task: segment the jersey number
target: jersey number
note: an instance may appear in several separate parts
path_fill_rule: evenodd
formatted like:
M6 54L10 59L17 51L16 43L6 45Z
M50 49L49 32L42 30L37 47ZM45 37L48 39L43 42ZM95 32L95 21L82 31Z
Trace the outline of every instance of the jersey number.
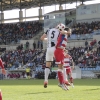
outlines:
M52 31L51 39L52 38L53 40L55 32L56 31Z

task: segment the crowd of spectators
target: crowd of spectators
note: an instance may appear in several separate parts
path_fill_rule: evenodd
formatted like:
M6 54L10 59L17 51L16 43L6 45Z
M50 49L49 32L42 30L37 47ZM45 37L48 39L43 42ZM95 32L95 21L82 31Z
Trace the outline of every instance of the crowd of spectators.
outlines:
M96 69L96 66L100 66L100 53L97 53L97 51L92 51L88 52L85 52L84 56L83 56L81 60L80 58L78 65L81 67L86 67L84 68L89 67L95 67Z
M23 68L27 68L25 67L28 66L33 70L35 71L35 77L40 78L40 79L43 78L45 65L45 58L46 50L38 49L32 50L28 49L30 50L21 50L9 51L5 51L4 54L3 52L1 56L2 60L6 63L4 64L6 69L14 70L15 69L21 68L23 65ZM86 46L84 47L77 47L69 48L69 53L72 57L75 63L75 65L77 65L81 68L92 67L96 67L97 65L100 66L100 44L99 44L100 42L96 42L95 44L95 39L94 41L93 39L94 45L93 44L92 46L90 42L90 45L86 40ZM8 77L13 78L18 78L22 76L22 74L16 73L18 74L13 73L11 74L9 74ZM56 66L54 61L52 64L53 68L54 67ZM96 45L95 50L94 49L93 50L94 46L95 45ZM40 74L41 72L41 76Z
M19 43L21 39L22 40L27 40L33 37L38 33L39 33L39 31L43 30L43 23L38 21L33 21L35 22L30 21L32 22L26 22L16 23L4 24L0 24L0 44L4 44L6 45L10 43ZM89 22L80 23L76 23L76 24L72 26L72 35L79 35L92 34L95 30L99 30L100 28L100 21L93 21L95 22L87 23ZM73 21L66 18L66 22L65 20L66 25L67 25Z
M22 78L20 77L26 78L26 74L24 72L24 75L21 71L21 73L16 73L16 70L24 69L24 70L28 67L30 67L31 71L30 75L32 78L32 74L35 70L35 73L33 74L37 75L34 77L37 77L39 73L43 73L44 72L45 64L45 55L46 51L45 50L37 49L35 50L20 50L10 51L6 51L3 53L2 53L1 57L4 62L4 64L5 68L9 70L9 71L13 71L12 73L8 73L7 78Z
M70 55L71 54L76 65L78 65L78 66L83 68L84 66L84 68L89 67L95 67L96 69L96 66L100 66L100 45L98 41L98 45L95 39L94 41L93 39L92 43L91 41L89 46L87 40L85 43L85 47L83 47L75 48L75 47L70 50L69 51Z
M18 68L19 66L23 66L28 63L32 63L32 67L34 65L34 61L37 65L38 61L40 63L42 63L43 60L44 62L44 60L40 58L40 54L45 51L43 50L38 50L40 49L32 50L28 49L30 50L20 50L10 51L6 51L2 53L1 57L4 62L5 69L6 68Z
M33 21L29 22L25 22L17 23L4 24L0 24L0 44L6 44L4 45L11 43L19 43L20 40L27 40L33 37L38 33L39 33L39 31L43 30L43 23L42 23L38 21L31 22ZM92 33L96 30L99 30L100 28L100 21L95 21L90 23L86 22L80 23L76 23L76 24L72 26L72 36L73 34L78 35L90 34ZM65 24L66 22L66 26L67 25L72 22L72 20L66 19Z
M0 44L2 44L6 45L12 43L17 43L21 40L25 40L29 39L33 37L38 33L39 33L39 31L43 29L43 23L42 23L38 21L33 21L35 22L32 21L30 22L24 22L16 23L4 24L0 24Z
M10 68L14 66L14 68L17 68L18 66L22 66L28 63L31 63L31 66L38 66L40 63L41 65L45 64L45 56L46 50L40 49L28 49L24 50L22 49L23 47L24 46L20 45L19 49L18 49L14 51L4 51L1 55L2 60L5 62L5 68ZM68 48L69 52L69 53L72 57L76 65L80 62L79 61L83 60L84 57L84 59L87 58L86 54L89 55L94 54L95 56L99 56L100 52L100 45L98 41L98 46L96 40L92 40L94 41L90 42L90 46L89 44L86 40L85 45L85 47L79 47L75 48L77 47L70 48L70 47ZM93 51L93 46L96 45L97 50ZM52 65L55 66L55 64L53 61Z
M100 21L95 21L90 23L86 22L80 23L76 23L76 24L72 26L73 32L72 30L72 34L80 35L85 34L90 34L94 32L95 30L99 30L100 28Z

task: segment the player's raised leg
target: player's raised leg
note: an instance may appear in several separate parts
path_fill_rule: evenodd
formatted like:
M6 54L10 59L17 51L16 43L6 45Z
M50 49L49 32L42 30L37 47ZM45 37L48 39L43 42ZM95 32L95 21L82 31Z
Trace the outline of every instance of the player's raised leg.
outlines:
M71 86L74 88L73 79L72 75L72 71L71 70L69 74Z
M48 83L48 79L50 71L51 62L46 62L46 66L44 74L44 88L47 88Z
M59 85L62 89L67 90L69 89L65 86L64 81L63 68L63 62L64 58L63 49L57 48L54 53L55 55L56 63L58 66L58 71L57 72L59 83L58 87Z
M48 79L50 72L51 63L53 60L53 55L54 57L53 53L55 49L55 47L53 48L52 46L51 48L47 48L46 57L46 67L44 73L45 77L44 75L44 88L47 88L48 83Z
M63 68L64 80L66 85L69 86L71 85L68 80L68 77L66 73L67 69L65 68Z

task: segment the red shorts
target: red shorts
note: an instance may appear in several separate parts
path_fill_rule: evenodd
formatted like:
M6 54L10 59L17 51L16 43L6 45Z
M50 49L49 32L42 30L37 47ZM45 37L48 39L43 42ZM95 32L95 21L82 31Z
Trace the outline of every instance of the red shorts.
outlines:
M55 61L56 59L56 64L64 64L64 53L63 49L58 48L54 51Z
M72 73L71 67L63 67L66 68L66 74Z

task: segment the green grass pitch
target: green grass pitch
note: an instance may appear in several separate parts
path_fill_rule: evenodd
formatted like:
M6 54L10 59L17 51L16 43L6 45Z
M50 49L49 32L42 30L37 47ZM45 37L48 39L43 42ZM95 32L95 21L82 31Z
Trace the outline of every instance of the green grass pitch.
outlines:
M44 88L43 85L43 81L41 78L40 80L36 79L32 80L33 79L29 80L0 80L0 88L2 91L3 96L3 100L100 100L100 79L75 79L74 82L75 87L73 89L71 86L69 91L65 91L61 89L61 88L57 86L58 82L58 80L56 79L52 80L51 78L49 81L49 83L48 88Z

